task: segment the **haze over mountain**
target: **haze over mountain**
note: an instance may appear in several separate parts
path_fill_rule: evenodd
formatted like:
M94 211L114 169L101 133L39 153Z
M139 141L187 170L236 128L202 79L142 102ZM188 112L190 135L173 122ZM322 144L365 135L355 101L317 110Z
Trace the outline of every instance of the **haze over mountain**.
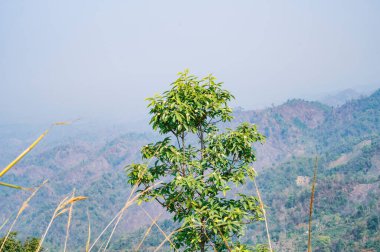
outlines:
M0 117L2 122L41 122L45 123L81 117L107 121L135 121L146 115L144 98L166 90L169 84L175 80L175 73L188 68L199 77L212 72L236 97L236 106L253 109L269 107L272 103L278 105L292 98L316 99L315 95L368 85L375 88L380 86L380 14L380 2L350 0L307 2L299 0L289 2L271 1L230 1L222 0L181 2L171 1L66 1L62 2L37 0L33 1L0 1Z
M334 251L342 251L348 249L380 248L380 228L379 223L380 189L380 89L370 96L348 101L341 106L335 108L321 103L297 99L290 100L282 105L262 110L235 111L235 120L227 127L234 127L237 123L245 121L258 124L259 130L268 137L265 145L255 145L258 160L254 165L259 172L257 180L268 208L269 222L275 248L279 251L287 251L305 247L305 236L313 162L315 155L319 156L319 170L314 223L319 227L315 231L315 249L322 251L328 248ZM46 178L50 180L49 184L34 198L22 219L16 227L23 237L30 235L39 236L47 224L48 218L58 201L75 187L80 194L90 196L88 200L77 205L73 228L75 235L70 244L72 249L86 242L86 207L90 210L94 234L98 234L106 224L123 205L129 194L130 188L126 183L126 176L123 170L124 166L140 159L139 150L143 145L163 138L155 133L133 133L119 127L98 129L82 129L71 137L64 138L64 132L81 125L74 124L55 131L48 136L53 138L55 134L63 134L58 140L43 143L3 179L8 182L25 186L36 185ZM126 250L138 242L150 222L137 206L130 209L117 230L111 249L115 251ZM1 161L3 165L26 144L13 130L2 136L6 144L0 145ZM0 201L3 202L0 220L7 218L27 195L11 189L1 189L0 194ZM56 249L62 245L65 229L65 220L57 220L48 237L47 246ZM249 243L265 242L265 233L260 225L251 225L245 237ZM151 235L144 249L148 251L161 242L159 232ZM169 231L174 227L167 219L168 215L162 215L161 222ZM153 215L160 213L154 204L142 205ZM256 190L249 182L244 190L254 195ZM21 129L19 135L30 134ZM7 127L3 126L2 132L6 132Z

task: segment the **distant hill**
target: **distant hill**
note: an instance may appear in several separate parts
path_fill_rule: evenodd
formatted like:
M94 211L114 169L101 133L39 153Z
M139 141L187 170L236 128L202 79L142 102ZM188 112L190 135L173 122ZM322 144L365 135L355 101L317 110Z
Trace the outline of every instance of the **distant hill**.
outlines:
M306 225L310 192L310 181L315 156L319 156L319 169L315 203L314 234L314 251L359 251L363 249L380 250L380 188L380 89L369 96L350 99L340 106L334 107L318 102L312 102L298 99L290 100L281 105L261 110L241 111L234 112L235 120L224 127L233 127L241 122L246 121L257 124L260 131L267 136L267 143L253 147L257 150L257 161L254 165L259 172L257 179L264 200L268 208L269 224L276 251L305 251L307 231ZM75 187L78 194L89 196L89 200L76 204L73 222L73 231L76 235L71 238L71 251L75 251L74 247L82 246L86 242L87 223L86 208L90 211L93 234L98 234L122 206L128 197L130 189L127 185L123 167L127 164L139 159L139 148L162 137L152 133L108 132L104 130L98 133L94 131L83 137L77 136L61 144L44 145L42 149L34 151L11 172L4 177L4 182L26 185L36 185L46 178L50 180L49 184L34 198L16 228L24 238L30 235L39 236L46 226L49 218L59 200ZM136 206L130 209L117 230L112 248L116 251L126 248L127 244L138 242L137 236L144 233L140 228L146 229L151 220ZM1 188L0 195L1 208L0 215L0 223L11 215L27 195L11 189ZM62 246L65 229L63 217L53 227L47 238L48 246L55 248ZM8 158L11 150L19 150L21 143L9 133L4 139L7 144L0 145L0 152L7 153L0 160ZM247 232L247 240L252 243L265 242L264 228L260 225L251 227ZM143 205L154 215L158 212L154 205ZM253 185L249 183L244 190L256 194ZM152 247L160 240L151 238L146 241ZM162 222L170 230L170 222ZM6 131L5 125L1 130Z
M334 94L325 96L318 100L321 100L319 101L327 105L335 107L340 106L349 101L356 99L358 99L363 96L364 97L365 96L364 93L356 91L357 90L351 89L345 89L345 90L338 92Z
M277 244L277 250L284 251L298 249L303 252L306 248L308 209L310 193L310 182L314 156L319 156L319 168L314 221L314 245L315 251L358 251L365 249L380 251L380 161L380 90L376 90L371 96L349 101L340 107L332 109L322 109L323 113L298 105L296 111L302 110L302 115L310 114L314 118L320 118L316 124L308 124L293 111L293 116L299 119L305 126L302 133L296 134L294 130L287 130L298 141L286 140L289 145L286 151L293 149L292 156L284 159L282 163L262 170L258 177L258 181L269 209L272 227L272 234ZM290 126L283 123L282 129L291 129L300 123L295 122ZM314 145L315 151L300 153L293 150L307 149L311 150ZM262 241L263 234L256 238ZM315 108L321 105L314 104ZM253 236L258 235L252 231ZM276 139L281 139L277 134Z

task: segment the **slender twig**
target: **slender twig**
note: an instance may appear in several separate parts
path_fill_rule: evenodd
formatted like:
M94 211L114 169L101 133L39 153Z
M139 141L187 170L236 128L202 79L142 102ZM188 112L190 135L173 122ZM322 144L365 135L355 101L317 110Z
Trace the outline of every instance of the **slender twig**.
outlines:
M210 244L214 251L214 252L218 252L214 244L213 243L212 241ZM210 242L211 240L210 238L207 234L207 232L205 232L205 235Z
M315 189L317 175L318 161L318 157L316 157L315 160L314 169L314 173L312 186L310 202L309 220L308 231L308 252L312 252L311 239L312 227L312 223L313 205L314 201Z
M222 239L226 246L228 251L230 252L232 251L230 246L229 246L228 242L222 233L219 227L217 225L216 227L219 233L222 238Z
M91 228L90 217L88 209L87 209L88 225L88 236L86 244L86 248L85 251L88 252L90 247L91 233Z
M263 213L266 229L266 231L268 243L269 248L270 252L274 251L272 250L271 241L268 225L266 214L265 208L262 200L261 195L256 182L256 179L253 179L253 180L255 187L260 203L260 207ZM253 167L251 168L253 169L255 174L257 174L257 173Z

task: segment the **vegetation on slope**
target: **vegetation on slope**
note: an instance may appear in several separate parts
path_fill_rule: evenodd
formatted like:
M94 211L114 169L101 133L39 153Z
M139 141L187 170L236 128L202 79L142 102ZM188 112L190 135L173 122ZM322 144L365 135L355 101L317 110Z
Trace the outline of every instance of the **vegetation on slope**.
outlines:
M255 169L259 172L257 179L258 185L262 191L262 198L268 207L269 225L276 251L298 250L305 251L307 237L306 228L310 190L310 180L307 184L307 178L312 176L313 158L318 154L320 161L316 190L315 209L313 221L313 249L321 251L332 251L368 249L379 250L379 189L380 153L378 148L380 101L380 90L371 96L349 102L338 108L327 107L322 104L295 100L280 106L260 111L243 111L235 113L235 122L247 121L257 124L259 131L264 132L267 137L267 144L256 148L258 159ZM79 193L93 197L77 208L73 220L72 232L77 235L69 243L70 248L84 244L87 238L86 211L88 206L93 225L93 233L99 233L105 225L122 205L128 195L128 187L126 183L122 165L139 160L138 150L140 146L159 138L154 135L135 134L122 136L110 141L94 141L90 142L78 139L74 142L32 155L7 174L5 183L37 185L45 178L50 178L50 184L40 191L15 229L20 231L20 236L23 241L28 236L40 237L46 222L44 218L52 212L57 202L75 186ZM140 227L149 227L150 221L138 206L129 213L115 234L117 239L110 245L118 247L118 239L127 240L131 237L139 237L144 231L138 231ZM0 221L4 221L23 200L27 193L15 193L12 189L4 188L0 193L1 208ZM65 221L57 222L49 232L46 245L61 247L65 231ZM247 229L245 242L254 244L266 241L264 225ZM163 215L159 224L169 229L176 227L164 221L170 216ZM248 182L243 192L255 195L254 185ZM149 245L155 234L152 227L152 234L146 238L142 248ZM157 213L157 207L146 205L145 207L150 214ZM23 172L24 167L36 172ZM300 176L301 185L297 185L297 180Z

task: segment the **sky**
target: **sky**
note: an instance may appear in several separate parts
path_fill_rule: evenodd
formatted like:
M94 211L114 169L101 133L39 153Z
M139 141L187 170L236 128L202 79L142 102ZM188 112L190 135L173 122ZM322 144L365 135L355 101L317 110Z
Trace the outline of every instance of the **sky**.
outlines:
M252 0L230 1L217 0L187 1L125 1L108 0L24 1L0 0L0 123L17 123L66 120L80 117L109 121L136 121L147 116L146 98L169 89L178 72L188 68L194 75L202 76L212 72L236 98L232 105L250 109L262 108L281 103L291 98L312 99L316 96L350 88L380 87L380 1L375 0L309 1L256 1Z

